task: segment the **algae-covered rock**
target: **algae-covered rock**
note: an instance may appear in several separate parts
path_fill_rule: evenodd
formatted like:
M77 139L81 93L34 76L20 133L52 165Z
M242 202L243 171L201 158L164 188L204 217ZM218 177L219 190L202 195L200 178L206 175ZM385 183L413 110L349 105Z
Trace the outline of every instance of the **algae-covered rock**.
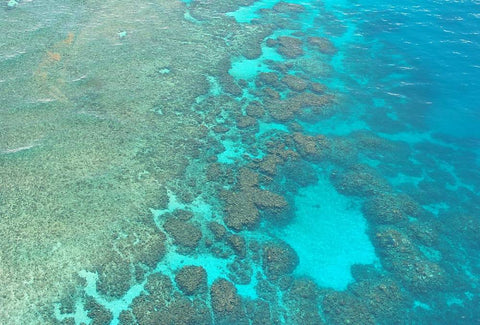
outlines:
M269 154L271 155L267 155L263 158L262 159L258 165L259 170L264 173L270 176L274 176L277 174L277 170L278 166L282 164L285 160L283 159L277 155L273 154Z
M248 315L252 322L252 325L262 325L273 324L270 309L269 303L265 301L260 299L252 300L246 302L246 310Z
M176 296L172 303L169 305L167 310L160 322L162 324L188 325L203 324L207 325L212 324L211 313L205 302L201 300L197 299L192 301L186 297L182 296Z
M134 316L131 311L132 310L125 310L121 312L119 316L119 325L135 325L137 324Z
M252 229L258 225L260 217L260 211L264 212L270 215L278 215L286 210L288 204L282 196L266 190L258 188L258 174L249 169L243 168L239 173L237 184L238 190L222 191L221 196L224 202L224 219L225 223L228 227L237 231L244 229Z
M268 86L275 88L279 87L280 85L280 79L278 73L274 72L260 72L257 77L255 81L255 83L257 87Z
M185 221L187 221L193 218L194 214L193 212L189 210L179 209L174 211L173 215L180 220Z
M236 124L239 129L254 128L258 128L258 123L256 119L247 115L248 116L239 115L236 120Z
M312 82L309 84L309 88L313 93L320 94L324 94L327 88L325 85L317 82Z
M375 324L375 320L365 305L361 304L357 298L349 293L333 291L325 295L325 296L322 302L322 309L328 321L334 324L354 324L371 325Z
M270 213L279 213L283 211L283 210L287 208L288 204L284 197L278 194L265 190L260 190L256 189L252 191L252 197L256 206L262 210L266 210Z
M306 160L318 160L325 156L324 151L323 153L325 147L328 146L326 138L323 136L315 136L317 137L305 135L297 132L293 135L293 139L298 153Z
M162 319L164 319L164 314L166 311L166 306L157 305L148 295L143 294L133 299L131 305L131 309L137 324L148 325L154 325L159 324Z
M249 190L253 187L257 187L259 184L259 176L256 172L249 168L241 168L238 173L238 184L241 189L245 190Z

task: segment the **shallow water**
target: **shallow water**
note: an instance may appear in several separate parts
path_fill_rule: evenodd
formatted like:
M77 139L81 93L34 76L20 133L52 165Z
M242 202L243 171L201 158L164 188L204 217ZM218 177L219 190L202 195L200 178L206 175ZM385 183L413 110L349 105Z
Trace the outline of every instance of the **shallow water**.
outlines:
M475 324L480 323L479 275L480 211L480 117L477 90L480 77L480 3L476 1L424 1L412 5L403 1L290 1L157 1L142 4L111 1L58 2L42 1L5 2L0 13L0 187L0 324Z

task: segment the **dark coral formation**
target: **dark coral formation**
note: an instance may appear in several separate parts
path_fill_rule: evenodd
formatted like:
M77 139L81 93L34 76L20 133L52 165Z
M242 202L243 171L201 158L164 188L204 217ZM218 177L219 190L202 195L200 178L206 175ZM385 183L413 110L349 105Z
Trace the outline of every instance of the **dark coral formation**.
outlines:
M284 296L284 302L290 311L291 311L287 322L294 324L308 324L317 325L324 324L318 308L320 295L320 291L316 284L311 279L301 278L299 279L295 279Z
M337 190L341 193L347 195L365 197L371 196L377 194L388 192L390 191L390 186L387 181L383 178L374 170L366 166L358 165L360 166L355 166L342 173L333 172L331 176L331 179Z
M224 279L218 279L212 284L210 292L212 309L213 311L216 324L248 324L245 313L242 298L238 295L237 290L232 283Z
M88 315L92 320L91 324L96 325L101 325L108 324L112 321L113 317L110 311L107 310L104 306L100 304L92 298L88 296L86 303L85 302L85 307L88 311Z
M289 89L298 92L304 91L307 87L308 86L308 82L301 78L297 76L288 74L284 76L281 80Z
M397 223L405 220L407 216L404 210L402 200L396 195L388 193L382 193L367 200L363 207L363 212L366 218L375 223L380 224L388 224Z
M283 13L292 13L290 12L298 13L302 13L305 11L305 7L303 5L281 1L276 4L273 8L276 12Z
M282 99L278 96L265 101L266 107L271 117L276 120L283 122L292 120L297 117L311 122L329 117L333 114L333 108L332 103L333 97L329 95L321 95L304 91L299 93L295 92L291 94L288 98ZM297 83L294 87L299 87L301 90L302 85Z
M327 139L323 136L319 135L315 137L313 136L309 136L299 133L294 133L293 138L297 151L300 155L300 156L306 160L317 160L322 159L325 155L325 147L328 146Z
M407 294L397 282L390 278L381 275L374 271L373 277L366 278L350 286L348 291L344 292L330 292L326 294L322 302L322 306L328 321L334 324L344 324L348 323L357 324L403 324L405 320L405 315L403 315L401 310L410 306L411 301Z
M99 268L98 271L99 278L97 284L97 290L102 293L108 296L115 297L120 297L124 295L128 290L132 284L132 276L130 263L127 261L120 258L117 260L113 260L107 264L104 265Z
M148 294L143 294L135 298L132 303L132 316L127 313L122 315L126 322L133 316L137 324L179 324L183 325L194 324L211 324L212 322L209 309L203 300L197 299L191 300L184 296L180 295L174 291L172 283L168 277L158 274L154 274L149 277L146 287Z
M263 269L267 277L274 279L276 279L281 276L286 275L292 273L297 266L299 262L297 254L287 243L280 241L267 243L263 248L263 254L262 263Z
M430 290L444 287L446 284L446 273L439 265L429 260L414 244L407 235L393 228L381 228L376 233L374 242L379 252L383 259L383 263L386 269L390 270L400 278L404 284L413 292L419 294L425 293Z
M222 196L225 203L225 212L224 219L225 223L228 227L238 231L246 228L251 229L258 225L260 218L260 210L264 211L272 215L277 215L286 209L288 204L283 197L267 190L263 190L258 187L258 175L250 169L244 169L240 171L237 184L238 190L234 191L223 191Z
M229 279L233 281L236 284L248 284L252 281L253 270L248 260L240 258L241 257L236 257L234 261L227 266L230 272L228 275Z
M296 58L303 55L303 45L302 40L294 37L284 36L282 36L277 39L278 43L278 45L277 49L280 54L286 58Z
M177 273L175 277L175 281L180 290L187 295L192 295L198 293L206 292L207 288L207 275L206 271L203 267L199 266L195 266L185 266L180 269Z
M331 55L336 53L338 51L337 50L333 44L329 39L322 37L308 37L307 41L309 45L310 46L315 49L321 52L322 53Z
M219 223L214 221L213 221L209 223L208 226L210 230L213 234L216 241L217 240L218 241L223 239L225 236L227 231L225 227Z
M164 221L163 227L167 233L174 239L175 244L189 251L194 250L198 245L202 237L202 232L200 228L192 222L184 221L180 219L173 217L169 217Z

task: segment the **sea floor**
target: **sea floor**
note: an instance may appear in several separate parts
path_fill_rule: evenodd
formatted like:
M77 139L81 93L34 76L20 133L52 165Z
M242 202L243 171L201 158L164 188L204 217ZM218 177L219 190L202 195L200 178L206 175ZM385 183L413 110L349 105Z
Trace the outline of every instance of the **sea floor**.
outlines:
M440 4L432 1L410 6L396 1L388 4L347 1L209 0L141 2L23 0L4 2L0 11L0 292L0 324L480 324L480 171L480 139L476 89L480 73L474 53L480 47L477 8L474 2Z

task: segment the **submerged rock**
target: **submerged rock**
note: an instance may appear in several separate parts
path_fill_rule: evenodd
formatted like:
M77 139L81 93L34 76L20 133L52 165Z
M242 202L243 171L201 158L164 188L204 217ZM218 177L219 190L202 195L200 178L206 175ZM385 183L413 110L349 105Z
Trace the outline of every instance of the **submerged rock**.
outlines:
M252 229L258 225L260 218L260 210L270 215L279 215L288 208L288 204L283 196L274 193L267 190L263 190L258 187L258 174L249 169L242 169L239 173L237 184L238 190L223 191L221 196L225 204L224 213L224 220L226 225L230 228L237 231L244 229Z
M169 277L163 274L159 273L155 273L148 276L147 282L145 286L145 290L149 293L149 298L158 306L164 306L170 303L171 300L173 299L172 294L174 290L173 284Z
M237 256L234 261L227 266L230 272L228 275L229 279L233 281L236 284L245 285L250 283L253 273L252 267L247 259L241 258Z
M240 129L253 128L257 128L258 130L258 123L256 119L254 118L253 117L240 115L240 116L237 117L236 122L238 128Z
M309 84L309 88L313 93L320 94L324 94L327 89L328 88L324 85L320 83L314 82L313 82Z
M278 324L273 322L269 303L265 301L260 299L252 300L246 302L246 310L248 315L252 322L252 325L257 325Z
M327 319L333 324L352 324L373 325L375 324L375 320L368 310L366 306L361 303L357 297L347 293L334 291L325 295L322 304L322 308Z

